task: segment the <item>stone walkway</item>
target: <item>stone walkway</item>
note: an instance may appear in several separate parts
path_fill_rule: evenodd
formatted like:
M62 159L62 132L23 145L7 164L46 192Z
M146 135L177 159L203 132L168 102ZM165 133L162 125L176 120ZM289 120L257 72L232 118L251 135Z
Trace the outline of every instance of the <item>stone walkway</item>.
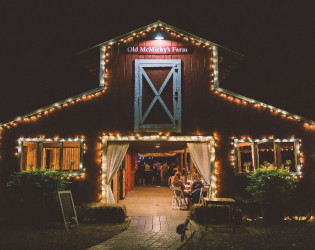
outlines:
M93 247L89 248L90 250L111 249L177 249L183 244L180 239L180 235L176 233L176 228L178 224L184 223L183 217L179 217L157 216L131 216L131 222L129 228L123 232L104 242ZM188 231L187 234L189 237L192 231Z
M131 219L129 228L121 233L106 241L90 248L91 250L108 249L176 249L181 246L180 235L176 233L176 228L178 224L184 223L188 215L188 210L171 209L172 191L169 187L153 186L148 185L146 186L135 186L128 194L124 200L119 201L119 203L125 205L127 209L127 214ZM188 232L188 236L190 236L190 232Z

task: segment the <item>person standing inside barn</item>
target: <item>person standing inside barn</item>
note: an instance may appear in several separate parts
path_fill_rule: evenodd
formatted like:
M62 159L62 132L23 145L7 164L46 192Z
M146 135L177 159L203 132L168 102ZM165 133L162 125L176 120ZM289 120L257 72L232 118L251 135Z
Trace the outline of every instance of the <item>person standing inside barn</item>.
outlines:
M138 169L137 171L138 175L137 173L139 184L143 184L145 183L144 178L144 164L143 162L139 162L138 165Z
M144 165L144 171L145 175L144 173L145 179L145 184L147 184L151 183L150 180L150 173L151 167L148 162L145 162Z
M157 171L156 184L159 185L161 185L161 163L158 161L157 160L155 164Z
M152 164L151 171L151 177L152 185L157 185L157 175L158 173L157 168L155 164Z
M162 185L167 186L168 184L168 171L169 167L167 162L164 162L163 166L162 164L161 173Z

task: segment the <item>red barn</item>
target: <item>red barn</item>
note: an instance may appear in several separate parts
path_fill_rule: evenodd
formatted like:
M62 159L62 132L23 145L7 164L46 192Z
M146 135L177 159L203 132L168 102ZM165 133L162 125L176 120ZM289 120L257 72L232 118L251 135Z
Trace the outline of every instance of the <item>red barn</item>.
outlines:
M238 53L159 21L83 51L80 55L93 79L99 83L99 87L94 89L0 124L0 177L3 188L12 172L46 168L63 172L71 182L70 186L76 198L82 201L96 201L102 199L109 202L123 198L134 185L136 166L139 155L161 155L167 153L178 157L182 171L188 173L187 164L194 165L205 181L210 184L212 196L232 196L243 188L246 174L255 169L271 164L283 168L306 181L308 190L314 191L311 184L314 180L315 152L314 134L315 122L288 112L220 88L219 83L224 81L232 70L239 64L243 56Z

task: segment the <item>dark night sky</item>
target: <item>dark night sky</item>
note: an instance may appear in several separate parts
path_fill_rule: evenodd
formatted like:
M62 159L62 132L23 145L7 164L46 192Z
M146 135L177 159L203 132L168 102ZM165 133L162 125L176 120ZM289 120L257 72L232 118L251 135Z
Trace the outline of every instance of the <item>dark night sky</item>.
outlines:
M81 3L66 1L40 1L36 3L28 1L14 1L0 2L0 121L4 121L95 87L76 54L83 50L120 35L159 20L236 51L244 54L245 58L241 66L232 73L222 87L300 115L315 120L314 43L315 25L313 7L304 1L282 1L286 4L276 3L268 4L268 1L249 1L249 4L239 4L234 1L189 1L189 4L184 1L86 1Z

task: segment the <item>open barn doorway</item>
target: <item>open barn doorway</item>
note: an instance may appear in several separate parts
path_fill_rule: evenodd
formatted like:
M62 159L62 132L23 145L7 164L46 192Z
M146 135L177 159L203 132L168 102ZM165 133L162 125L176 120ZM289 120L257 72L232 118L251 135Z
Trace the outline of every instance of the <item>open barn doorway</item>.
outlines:
M147 142L131 142L128 154L134 154L137 160L132 167L135 169L134 174L134 185L131 190L130 189L124 198L118 201L126 206L128 216L135 216L139 215L146 216L181 216L186 217L188 214L188 210L172 210L171 207L173 192L170 188L170 180L174 174L175 170L181 172L182 176L187 176L194 167L191 161L189 151L186 142L145 141Z
M206 146L205 154L207 155L206 170L202 170L202 174L210 185L210 175L214 176L214 142L213 137L195 136L145 136L141 137L129 136L103 136L103 183L103 193L106 202L118 202L126 205L128 215L152 215L165 215L172 212L171 208L172 192L169 185L169 178L173 175L175 171L179 171L186 180L192 172L200 170L199 163L194 160L188 146L190 144L201 144ZM147 171L139 172L139 166L147 164ZM162 166L165 162L168 167L163 176ZM159 165L160 171L154 169ZM112 197L106 196L109 192ZM136 210L135 214L133 214L132 210ZM216 185L213 181L211 185ZM163 178L165 174L167 177Z

